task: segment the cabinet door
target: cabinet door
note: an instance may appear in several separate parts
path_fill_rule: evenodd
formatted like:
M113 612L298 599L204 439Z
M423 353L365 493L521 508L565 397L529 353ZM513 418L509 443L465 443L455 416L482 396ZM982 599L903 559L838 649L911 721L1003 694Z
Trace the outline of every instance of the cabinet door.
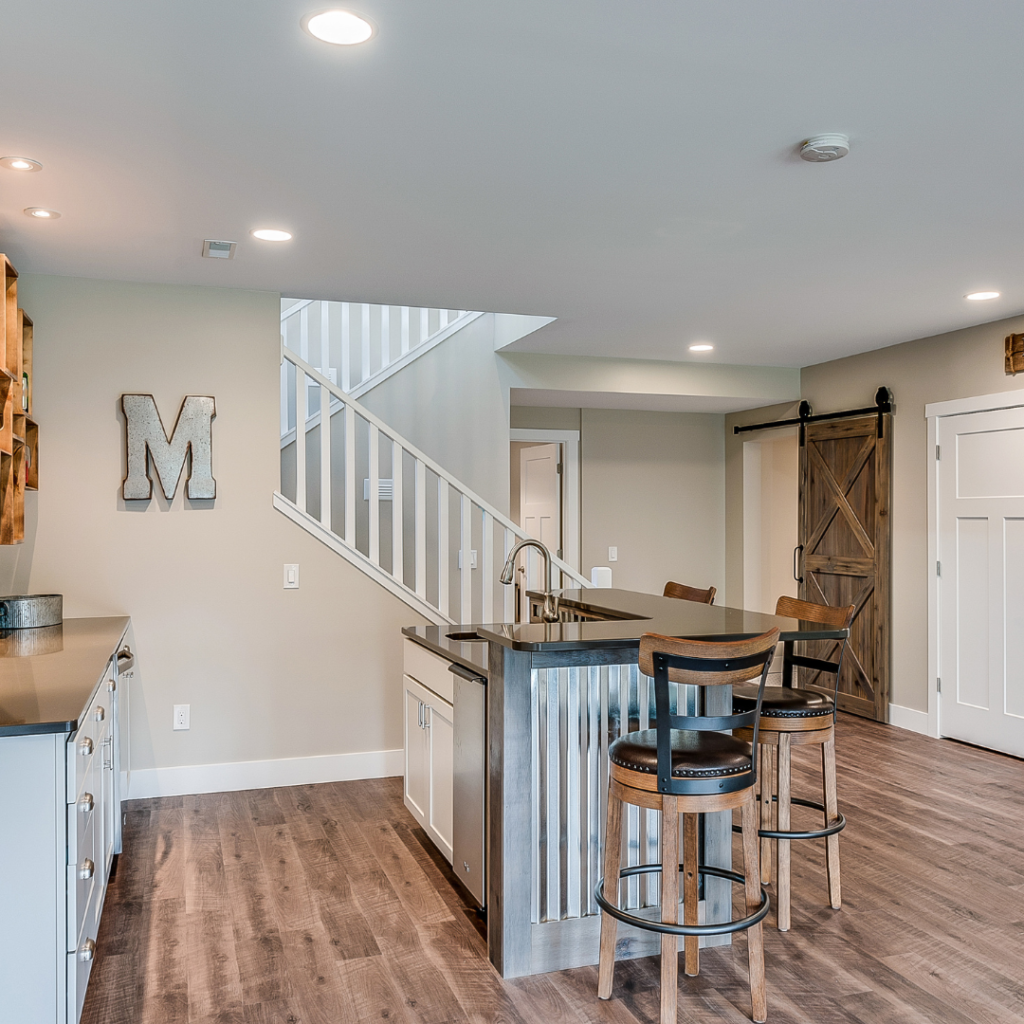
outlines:
M404 732L405 744L404 801L406 806L421 825L427 828L430 797L430 763L427 731L424 726L427 692L409 676L404 676Z
M453 760L454 738L452 705L434 697L428 708L427 725L429 748L430 782L430 799L427 831L450 864L453 857Z

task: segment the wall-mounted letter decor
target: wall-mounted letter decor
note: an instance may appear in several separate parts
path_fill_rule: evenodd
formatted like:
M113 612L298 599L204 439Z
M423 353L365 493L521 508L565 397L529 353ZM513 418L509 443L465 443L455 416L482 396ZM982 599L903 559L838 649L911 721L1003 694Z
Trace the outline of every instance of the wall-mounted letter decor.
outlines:
M167 437L153 396L148 394L124 394L121 399L126 425L128 474L123 483L122 492L124 500L146 500L152 497L152 482L148 473L150 459L155 468L165 497L172 501L186 460L190 455L190 468L186 492L189 499L212 499L216 497L216 483L212 474L212 419L216 415L214 397L188 396L183 400L171 437Z

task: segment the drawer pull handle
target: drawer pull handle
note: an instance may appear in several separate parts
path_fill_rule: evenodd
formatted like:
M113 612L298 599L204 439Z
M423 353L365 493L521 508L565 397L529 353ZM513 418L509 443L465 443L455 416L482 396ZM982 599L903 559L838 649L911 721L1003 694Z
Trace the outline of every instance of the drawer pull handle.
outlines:
M116 691L116 680L112 678L108 680L108 691L112 693Z
M81 813L86 814L90 813L93 809L94 805L94 796L90 793L84 793L79 803L79 809Z
M79 744L79 753L83 756L88 756L92 754L94 749L93 740L89 737L84 737Z
M80 866L78 874L80 880L86 880L92 878L95 870L95 863L87 857Z
M94 713L94 717L97 722L102 722L105 718L105 709L101 706L97 706L97 707Z
M78 954L79 960L83 962L88 962L94 959L96 947L95 941L91 939L87 939L80 948Z

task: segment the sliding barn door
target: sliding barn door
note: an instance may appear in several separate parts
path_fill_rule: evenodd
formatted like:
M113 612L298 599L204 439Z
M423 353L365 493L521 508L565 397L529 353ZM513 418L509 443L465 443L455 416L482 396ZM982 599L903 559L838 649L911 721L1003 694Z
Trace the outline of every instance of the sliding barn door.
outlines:
M878 437L878 415L808 424L800 457L800 542L803 546L800 597L808 601L833 605L856 605L856 613L842 668L838 700L840 709L880 721L888 721L890 640L890 577L891 527L890 518L892 424L890 414L882 417L882 437ZM808 669L798 669L795 684L831 692L831 679ZM811 656L826 657L837 648L834 642L824 641L807 645L818 650L807 651Z

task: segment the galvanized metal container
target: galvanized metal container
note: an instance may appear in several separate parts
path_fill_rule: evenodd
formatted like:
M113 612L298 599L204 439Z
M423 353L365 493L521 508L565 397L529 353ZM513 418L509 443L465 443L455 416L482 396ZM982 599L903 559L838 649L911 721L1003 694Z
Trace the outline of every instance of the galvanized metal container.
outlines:
M0 597L0 630L35 628L59 625L63 620L63 599L61 594L43 595L11 596Z

